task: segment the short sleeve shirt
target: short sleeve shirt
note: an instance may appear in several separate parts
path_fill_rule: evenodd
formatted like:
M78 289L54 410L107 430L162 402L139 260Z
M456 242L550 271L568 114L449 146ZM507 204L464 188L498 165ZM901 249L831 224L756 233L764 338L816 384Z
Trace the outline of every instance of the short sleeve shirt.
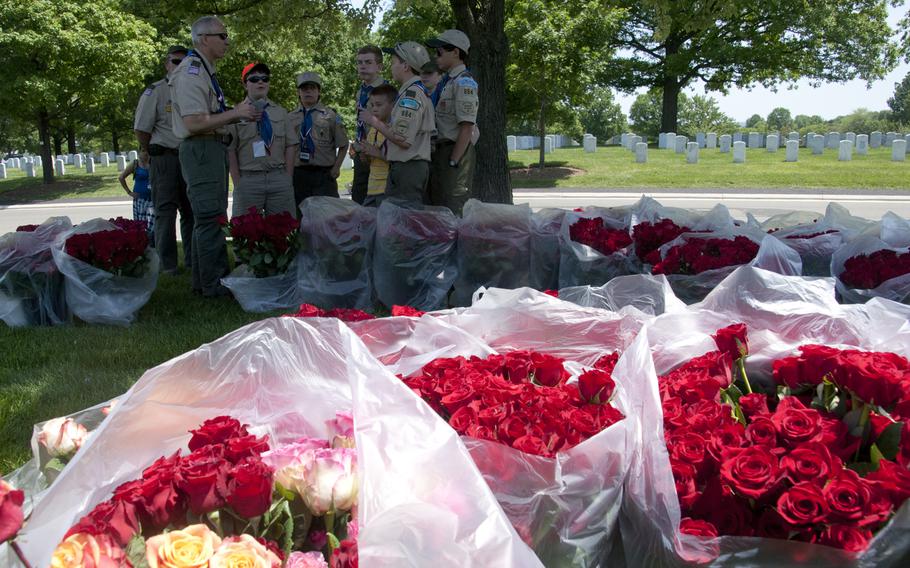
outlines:
M172 106L173 130L176 137L182 140L191 134L184 123L183 118L192 115L213 114L219 112L220 108L217 95L212 84L210 72L214 73L215 69L211 63L204 60L203 55L193 51L193 55L186 56L178 67L170 74L169 83L171 94Z
M436 120L439 139L453 141L457 139L460 123L468 123L475 124L479 105L478 92L478 85L471 75L467 73L464 65L459 65L450 70L448 75L449 79L440 94L436 110Z
M435 116L432 104L425 92L419 77L414 77L400 87L398 98L392 111L390 122L391 132L403 136L410 147L405 149L392 142L387 143L387 157L389 162L404 162L412 160L422 160L429 161L431 152L431 139L436 130Z
M367 190L367 195L379 195L384 194L387 183L389 164L385 159L370 156L370 166ZM366 142L383 150L387 145L385 138L380 132L374 129L370 129L366 137Z
M349 141L346 129L340 116L332 109L318 103L309 110L312 118L312 128L310 134L314 144L314 154L308 162L301 162L299 153L295 159L295 166L305 165L327 167L333 166L336 161L338 148L346 147ZM296 126L295 130L298 144L305 149L304 138L305 133L300 132L305 119L303 107L299 107L290 114Z
M264 155L257 156L257 147L260 154L265 147L257 143L261 140L259 123L244 121L229 125L227 128L232 137L228 150L236 153L240 171L267 171L284 167L285 163L285 151L288 146L295 146L298 142L294 133L290 126L289 113L279 105L269 101L265 110L272 125L272 142Z
M172 108L170 90L166 79L161 79L147 87L140 97L135 114L134 129L151 134L150 144L162 146L174 149L179 146L180 140L174 135L172 125Z

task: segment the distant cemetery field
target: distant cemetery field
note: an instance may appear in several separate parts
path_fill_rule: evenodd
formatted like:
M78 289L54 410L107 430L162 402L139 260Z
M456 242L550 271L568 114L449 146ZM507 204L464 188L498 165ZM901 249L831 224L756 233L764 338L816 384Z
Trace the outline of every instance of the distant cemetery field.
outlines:
M910 161L892 161L892 148L869 148L866 156L853 151L850 161L839 161L838 149L824 149L822 155L813 155L812 148L799 147L797 162L786 162L786 151L783 146L771 153L767 148L746 149L744 163L733 163L733 152L721 153L719 149L700 148L697 163L688 163L686 153L678 153L670 149L659 149L652 143L647 149L647 163L636 163L636 153L620 146L597 147L595 153L586 153L581 147L556 149L545 156L547 167L543 173L536 169L539 157L539 150L517 150L509 153L513 188L613 188L636 189L660 188L747 189L772 188L781 189L850 188L869 190L882 188L910 190Z

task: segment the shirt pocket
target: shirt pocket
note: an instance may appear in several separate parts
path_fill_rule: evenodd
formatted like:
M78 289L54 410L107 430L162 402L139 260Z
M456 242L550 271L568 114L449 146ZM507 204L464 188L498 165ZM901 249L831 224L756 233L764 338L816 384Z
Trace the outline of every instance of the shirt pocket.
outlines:
M331 145L333 136L333 122L330 118L322 117L314 118L313 127L313 139L320 145Z

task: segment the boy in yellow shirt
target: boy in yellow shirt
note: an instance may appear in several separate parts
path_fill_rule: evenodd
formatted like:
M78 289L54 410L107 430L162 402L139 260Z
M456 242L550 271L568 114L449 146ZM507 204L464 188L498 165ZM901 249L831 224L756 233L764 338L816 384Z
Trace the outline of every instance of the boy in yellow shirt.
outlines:
M371 128L360 148L355 148L361 155L363 159L368 159L370 166L366 198L363 202L363 206L378 207L384 197L389 169L389 163L386 158L386 137L375 128ZM387 125L391 117L391 113L398 96L398 92L392 85L384 84L374 88L369 95L369 107L371 114Z

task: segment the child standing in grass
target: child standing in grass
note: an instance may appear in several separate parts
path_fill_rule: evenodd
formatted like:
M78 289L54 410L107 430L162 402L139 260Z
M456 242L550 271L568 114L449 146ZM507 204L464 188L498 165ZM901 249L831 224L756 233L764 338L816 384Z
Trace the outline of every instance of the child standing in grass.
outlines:
M119 182L128 195L133 198L133 219L146 222L150 242L154 244L154 212L151 191L149 172L149 153L144 150L138 153L138 159L129 163L119 177ZM129 188L125 178L133 174L133 190Z
M384 197L389 168L389 164L386 158L386 138L376 128L369 130L364 142L358 150L362 157L369 160L370 168L367 190L367 196L363 204L367 206L378 207ZM369 98L369 107L371 114L384 123L388 124L391 116L391 112L398 94L397 90L390 85L386 84L375 87L371 92Z

